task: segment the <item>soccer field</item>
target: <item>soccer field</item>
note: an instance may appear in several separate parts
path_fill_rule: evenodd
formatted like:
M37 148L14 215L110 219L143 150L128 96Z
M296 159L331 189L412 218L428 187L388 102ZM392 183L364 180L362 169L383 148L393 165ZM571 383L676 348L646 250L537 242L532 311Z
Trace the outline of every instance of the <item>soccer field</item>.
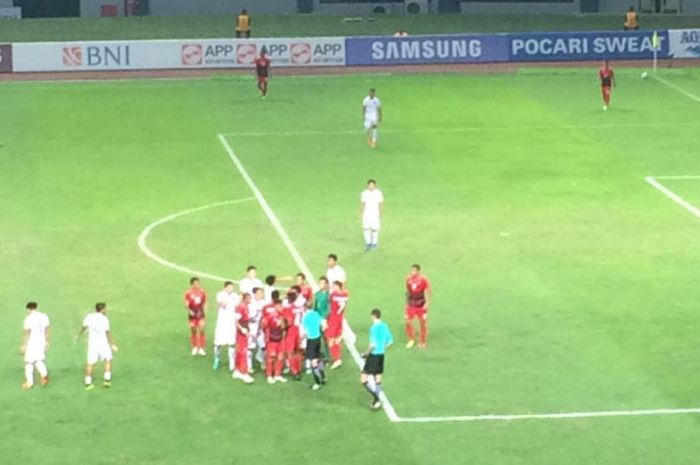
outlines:
M258 99L252 78L214 76L204 80L55 83L8 83L0 85L0 162L0 255L4 308L0 315L0 430L2 463L192 464L290 463L363 464L697 464L700 415L678 411L663 415L638 415L648 410L699 408L700 322L697 317L700 216L699 140L700 70L662 70L659 79L639 79L641 70L619 69L611 110L603 112L594 69L530 69L515 74L304 77L275 77L267 101ZM370 398L358 383L358 370L346 348L344 367L330 373L327 387L311 392L308 381L268 386L259 374L253 386L233 381L225 371L212 372L210 358L191 358L182 294L194 269L211 296L222 286L214 277L239 279L251 263L262 273L294 274L304 261L317 278L324 272L326 254L337 252L349 275L348 319L364 351L371 307L381 307L398 343L388 352L385 390L401 422L367 408ZM85 392L81 381L86 346L72 343L85 313L99 300L108 302L114 337L121 350L115 357L113 389ZM24 303L35 299L52 320L51 385L24 392L20 388L24 366L19 351ZM434 288L428 350L403 349L403 280L413 262L421 263ZM358 213L360 193L369 177L377 179L386 199L379 250L365 253ZM361 101L370 85L376 87L385 112L378 149L368 149L362 130ZM488 415L546 414L541 418L501 420ZM558 413L583 414L580 418L545 417ZM209 342L213 336L214 310L210 307ZM600 412L618 412L620 416L596 417Z

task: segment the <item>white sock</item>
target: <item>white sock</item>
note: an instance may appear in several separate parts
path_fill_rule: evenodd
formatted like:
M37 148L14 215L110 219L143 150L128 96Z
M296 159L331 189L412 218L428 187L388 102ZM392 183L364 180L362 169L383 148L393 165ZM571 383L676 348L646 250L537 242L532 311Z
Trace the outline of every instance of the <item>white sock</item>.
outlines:
M252 349L249 349L247 352L247 366L249 367L249 371L251 367L252 369L252 363L253 353Z
M264 348L259 348L256 355L256 360L262 365L264 365L265 357L265 353Z
M214 358L216 359L220 359L220 346L216 345L214 347Z
M33 375L34 369L34 365L31 363L26 363L25 366L25 378L27 385L32 386L33 386L34 382Z
M372 141L376 143L377 142L378 134L378 130L376 129L372 129L371 133L372 139Z
M86 385L91 385L92 383L92 376L85 376L84 380Z
M36 368L39 373L41 377L46 377L48 374L48 370L46 365L43 361L39 361L35 363Z
M235 348L229 346L228 348L228 352L229 370L232 371L234 370L235 360Z
M104 375L104 380L107 381L111 381L112 377L111 372L105 372Z
M375 230L371 232L371 242L369 242L373 245L377 245L378 243L379 230Z
M370 229L364 229L364 235L365 243L368 245L372 243L372 233Z

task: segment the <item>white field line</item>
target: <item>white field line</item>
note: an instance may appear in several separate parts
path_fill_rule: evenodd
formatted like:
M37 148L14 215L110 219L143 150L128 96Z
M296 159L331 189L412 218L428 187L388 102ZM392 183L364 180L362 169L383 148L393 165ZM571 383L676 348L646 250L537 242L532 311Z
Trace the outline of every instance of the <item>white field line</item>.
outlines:
M667 80L660 77L652 73L651 75L655 80L676 91L696 102L700 103L700 97L675 85Z
M511 126L474 126L452 127L412 128L398 129L381 129L382 133L464 133L498 131L514 131L521 130L525 131L546 130L565 130L588 129L616 130L626 128L654 128L700 126L699 122L633 123L612 125L608 124L574 125L539 125ZM362 134L363 130L291 130L289 131L261 131L224 133L223 136L240 137L264 137L279 136L283 137L298 136L329 135L353 135Z
M188 268L165 259L153 252L147 245L147 239L154 229L177 218L207 209L228 205L236 204L254 200L254 196L240 199L219 202L185 210L164 217L146 226L139 236L137 242L140 249L145 255L163 266L191 275L209 279L221 282L230 281L236 282L235 280Z
M502 415L494 414L458 416L422 417L406 418L400 417L398 422L409 423L459 422L500 421L535 420L566 419L578 419L608 417L658 416L667 415L692 414L700 414L700 408L675 408L673 409L624 410L579 412L563 413L533 414L522 414Z
M666 180L696 180L700 179L700 175L671 175L669 176L653 176L652 178L657 180L661 179Z
M300 271L304 273L312 284L314 291L319 290L313 274L303 259L278 218L271 208L260 190L256 185L228 142L224 134L219 134L218 138L238 171L257 199L263 211L288 250L294 260ZM349 351L356 364L361 368L363 367L363 361L354 344L356 337L346 320L344 327L344 340ZM388 418L393 422L398 421L399 418L386 395L382 393L382 399L384 410Z
M644 180L667 197L679 205L683 207L696 217L700 219L700 209L699 209L665 186L655 179L655 177L648 176ZM673 177L668 179L674 179Z

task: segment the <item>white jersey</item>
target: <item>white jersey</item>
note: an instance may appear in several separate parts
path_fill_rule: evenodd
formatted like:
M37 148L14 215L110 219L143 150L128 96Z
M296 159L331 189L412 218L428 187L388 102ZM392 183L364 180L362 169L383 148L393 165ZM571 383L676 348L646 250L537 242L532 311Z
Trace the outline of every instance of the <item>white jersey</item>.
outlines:
M261 280L257 278L252 278L244 277L239 283L239 288L241 295L247 293L253 295L253 288L263 288L263 284Z
M345 270L338 264L335 265L327 269L326 276L328 280L332 285L335 281L339 281L345 284L347 280L347 276Z
M379 110L381 107L381 103L378 97L371 97L367 96L363 101L364 114L365 120L378 121L379 114Z
M234 311L236 306L240 303L240 299L239 295L234 292L229 293L223 290L218 293L216 298L217 302L217 306L219 310L224 309L229 309Z
M272 286L266 284L263 288L264 290L264 298L266 303L272 303L272 292L276 290L276 288L273 284Z
M25 361L31 363L45 360L46 344L46 331L50 324L48 316L40 311L32 310L25 318L23 326L24 330L29 331L29 335L27 341L25 355Z
M215 336L214 345L221 346L227 345L231 346L235 345L236 329L236 317L235 308L240 302L240 296L234 292L229 293L222 289L217 295L217 302L218 310L215 331Z
M384 200L383 194L380 190L376 188L372 190L367 189L362 192L361 197L361 201L364 205L363 212L363 217L366 218L372 217L371 218L379 217L380 213L380 207Z
M107 361L112 359L112 352L107 335L110 330L110 324L108 318L103 314L99 312L94 312L87 315L83 322L83 326L87 329L88 335L88 350L87 363L92 366L99 361Z

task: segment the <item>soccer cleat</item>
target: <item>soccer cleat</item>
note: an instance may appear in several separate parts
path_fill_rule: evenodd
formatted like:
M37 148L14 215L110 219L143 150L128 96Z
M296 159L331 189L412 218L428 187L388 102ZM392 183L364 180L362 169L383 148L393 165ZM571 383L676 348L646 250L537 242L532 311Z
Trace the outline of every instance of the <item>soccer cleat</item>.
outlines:
M111 381L105 380L103 383L103 388L105 388L107 389L111 387Z
M419 349L425 349L427 346L427 344L425 343L419 343L418 346Z
M204 357L206 356L206 352L204 348L199 348L198 351L198 355Z
M365 249L366 252L368 252L372 250L372 245L370 244L366 244Z
M267 376L267 383L271 385L274 384L275 384L276 380L274 377L269 376L268 378Z
M23 382L21 386L23 390L29 390L33 388L33 384L30 384L26 382Z
M194 356L196 356L198 353L198 349L197 347L193 347L191 351L191 355Z
M42 386L47 386L49 383L49 377L48 375L46 376L41 378L41 382L40 380Z
M212 369L214 370L218 370L220 367L220 359L217 357L215 357L213 362Z
M236 372L234 372L234 378L236 378L240 380L246 384L250 384L254 382L254 379L248 374L243 374ZM236 373L238 373L237 377Z
M342 364L343 363L341 359L338 359L333 362L330 368L334 370L340 367Z
M274 378L275 382L283 383L287 383L287 379L281 376L278 376Z
M296 375L292 375L291 379L294 381L301 381L302 378L300 374L294 374Z
M311 390L316 391L320 389L321 387L321 385L317 384L313 384L310 388Z
M90 391L94 389L94 384L89 384L85 385L85 391Z
M604 111L607 111L608 110L608 106L606 105L604 105L603 108Z
M382 406L382 402L380 401L376 401L372 403L370 408L375 411L379 410Z
M410 349L414 347L415 343L415 341L413 340L409 340L406 345L406 349Z
M377 143L374 141L373 140L370 144L371 149L372 148L376 148L377 147Z

